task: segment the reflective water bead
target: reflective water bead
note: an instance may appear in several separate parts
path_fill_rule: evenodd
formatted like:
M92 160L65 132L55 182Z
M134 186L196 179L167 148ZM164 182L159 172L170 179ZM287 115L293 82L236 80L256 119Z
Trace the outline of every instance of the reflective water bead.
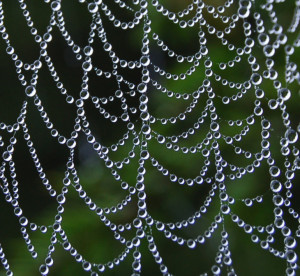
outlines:
M212 273L215 275L219 275L221 272L221 270L219 266L215 265L213 265L211 269Z
M256 73L252 74L251 78L251 82L255 85L260 85L262 82L262 78L260 74Z
M145 93L147 90L147 85L144 83L140 83L137 87L138 92L143 93Z
M62 8L61 7L60 1L54 1L51 3L51 7L53 11L58 11Z
M92 267L91 263L90 263L86 261L85 260L82 264L83 269L86 271L90 271Z
M275 54L275 50L273 46L269 45L265 45L267 46L264 46L263 51L266 57L271 57Z
M49 271L49 270L48 266L43 264L43 265L40 266L39 270L42 275L48 275Z
M294 130L290 128L291 129L288 129L285 133L285 137L288 141L289 143L293 143L297 142L298 138L298 133Z
M260 45L262 46L266 46L269 42L269 37L268 35L264 33L260 33L258 36L258 40Z
M84 48L84 52L86 56L91 56L93 53L93 48L91 46L87 46Z
M297 260L297 255L294 251L290 250L289 250L285 253L286 259L289 263L295 263Z
M25 92L28 97L32 97L36 94L36 90L34 86L27 86L25 90Z
M271 190L275 193L279 193L280 192L282 188L282 184L277 180L272 180L270 186Z
M75 148L76 146L76 141L73 139L68 139L66 145L67 143L67 146L71 149Z
M82 69L87 72L90 71L91 71L92 67L92 66L91 62L85 61L82 65Z
M297 243L296 242L295 238L291 237L292 236L288 236L284 239L284 243L286 247L291 248L295 248Z
M12 156L10 152L6 151L4 152L3 152L2 156L4 161L6 161L7 162L12 160Z
M89 3L88 5L88 9L90 13L96 13L98 10L98 5L94 3Z
M285 88L281 88L279 91L279 95L282 100L285 101L289 100L291 96L291 93L289 89Z

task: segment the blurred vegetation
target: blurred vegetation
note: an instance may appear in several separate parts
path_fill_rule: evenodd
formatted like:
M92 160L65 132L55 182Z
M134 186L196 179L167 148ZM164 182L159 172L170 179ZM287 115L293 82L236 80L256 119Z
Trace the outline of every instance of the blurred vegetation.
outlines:
M114 238L112 232L87 208L74 189L69 188L62 224L72 245L90 262L105 263L117 257L124 249ZM200 186L183 187L171 182L148 163L145 180L148 210L152 217L167 222L183 220L192 215L203 203L212 185L205 183ZM267 162L263 161L254 174L248 174L234 181L226 180L227 192L237 200L231 209L243 219L253 225L266 225L273 221L272 193L269 188L270 179ZM12 269L16 276L39 275L38 268L45 258L51 233L43 234L35 232L29 234L38 254L38 259L32 259L21 236L20 227L11 207L0 194L1 217L0 240ZM22 136L19 132L16 137L18 141L14 156L20 189L20 203L27 217L38 224L52 225L58 203L49 197L39 179ZM82 186L97 204L102 207L112 206L120 202L126 195L98 157L87 143L85 137L80 135L75 156ZM174 275L198 275L204 272L210 273L221 238L219 228L204 245L192 250L180 246L166 239L162 233L153 228L153 235L164 262ZM250 237L227 217L224 225L228 231L234 269L238 275L283 275L286 268L285 261L275 257L251 242ZM57 192L61 190L68 153L65 146L59 145L49 134L33 103L29 100L27 119L29 132L47 177ZM75 108L67 104L58 91L44 63L39 76L37 91L49 116L58 130L69 137L76 114ZM5 46L2 40L0 46L1 81L0 98L0 122L13 123L25 98L23 88L19 84L13 63L5 53ZM52 33L53 39L47 50L62 81L70 94L79 97L82 73L81 66L55 26ZM29 63L38 56L39 48L30 34L17 3L17 1L3 1L5 20L10 39L20 58ZM174 51L183 55L193 54L199 48L197 35L198 27L183 30L169 22L166 18L149 8L152 28ZM203 165L204 159L201 153L188 155L168 150L153 139L149 144L149 151L163 166L183 177L195 177ZM222 104L218 96L214 100L220 119L221 132L233 136L241 131L241 127L229 127L227 122L231 120L244 119L253 111L255 97L253 87L244 98L227 106ZM81 46L86 45L91 17L84 5L74 1L62 1L62 7L68 31L76 43ZM141 26L126 32L114 29L105 17L102 18L108 37L119 56L129 60L139 58L142 33ZM277 164L283 168L284 160L280 153L279 141L284 132L280 111L270 111L266 106L267 100L278 96L270 80L261 84L267 96L264 100L265 116L272 122L271 149ZM126 131L126 125L112 125L87 104L87 117L91 124L91 129L100 142L108 146L118 141ZM186 108L186 102L169 98L164 94L152 89L148 94L151 114L160 118L174 116ZM185 80L176 81L166 80L152 71L153 77L173 92L190 93L200 86L205 76L202 63L194 73ZM87 275L68 253L58 245L54 255L54 265L48 275ZM178 134L189 129L201 113L208 97L204 93L194 111L182 123L163 125L156 123L152 126L155 131L169 136ZM219 200L216 194L207 212L194 226L181 230L178 234L184 237L196 237L207 229L220 208ZM49 21L50 7L41 1L27 0L27 5L38 32L43 33ZM188 64L174 62L151 41L151 57L154 63L173 73L180 73L187 70ZM208 48L215 72L219 72L218 63L233 59L235 55L212 36L208 34ZM90 75L90 93L99 97L111 95L117 87L115 82ZM299 121L299 85L294 83L288 85L293 94L287 106L292 126L296 128ZM238 66L220 73L230 80L242 82L249 79L252 70L244 59ZM260 149L260 121L258 117L250 132L243 139L240 146L252 152ZM159 270L148 250L146 240L141 244L143 275L160 275ZM136 197L122 212L108 216L116 223L130 222L136 215ZM223 143L220 148L225 159L238 166L244 166L250 161L235 154L233 148ZM103 51L101 42L95 39L95 65L111 71L111 64ZM289 22L295 1L287 1L277 5L281 22ZM131 273L132 253L113 271L107 271L107 275L127 275ZM184 142L185 147L194 145L205 138L210 122L208 118L201 130ZM120 174L131 186L135 184L137 163L136 159ZM278 51L274 59L280 80L284 83L285 60L283 51ZM241 25L237 27L227 39L234 44L242 46L244 42ZM185 0L165 0L165 6L172 10L180 10L192 1ZM211 81L216 95L229 95L237 92ZM240 199L253 198L259 195L264 195L263 203L249 208ZM130 18L130 14L120 10L112 1L106 1L115 14L124 19ZM122 159L133 145L129 143L113 155L115 159ZM261 47L255 46L254 55L262 66L260 72L265 68ZM299 211L299 188L295 187L292 201L295 209ZM135 82L141 76L138 71L124 72L125 77ZM218 28L223 29L221 22L205 12L204 17ZM117 114L121 106L111 103L110 112ZM287 218L290 227L295 230L296 222ZM284 250L279 238L273 246ZM213 177L216 169L211 165L208 174ZM225 1L204 1L217 6ZM230 15L238 7L235 3L228 11ZM299 176L295 177L294 184L299 183ZM299 59L299 48L294 56ZM210 156L210 160L213 165L215 160ZM293 40L293 34L289 34L289 39ZM271 26L266 18L265 25ZM5 273L0 268L0 276Z

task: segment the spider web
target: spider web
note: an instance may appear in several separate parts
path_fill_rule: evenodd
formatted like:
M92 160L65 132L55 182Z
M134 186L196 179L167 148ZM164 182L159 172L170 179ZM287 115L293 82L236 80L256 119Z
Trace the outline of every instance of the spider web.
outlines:
M41 275L48 275L56 264L53 257L57 248L63 248L88 274L97 275L115 269L128 258L132 258L132 275L143 273L141 244L147 244L147 250L152 256L162 275L178 274L165 261L157 245L154 232L159 232L172 243L193 250L207 244L212 237L219 235L219 244L215 246L216 256L211 262L211 269L200 273L236 275L237 265L232 257L227 226L228 220L241 229L257 247L286 262L286 275L296 275L297 265L296 241L300 234L299 217L293 195L293 184L300 162L297 145L299 128L290 113L290 101L300 101L296 94L300 81L297 59L300 43L299 23L300 17L300 1L275 0L261 1L239 0L216 1L221 5L212 4L208 1L193 0L178 12L171 11L183 3L137 0L127 1L79 0L80 8L89 15L88 39L81 47L69 32L63 10L68 1L45 1L45 15L49 12L48 24L42 33L37 30L25 1L19 0L19 7L34 40L39 49L39 54L27 63L19 57L6 27L5 2L0 1L0 28L2 39L24 93L17 97L24 99L13 124L0 120L0 145L2 160L0 168L0 187L6 201L17 219L23 239L33 259L39 254L30 238L34 231L45 235L51 233L43 260L37 266ZM123 248L116 257L106 262L96 262L85 257L69 238L68 227L64 226L65 209L72 192L76 195L96 217L95 222L104 225ZM40 224L27 215L21 200L22 183L19 179L14 153L20 139L26 144L45 195L54 199L57 210L49 225ZM51 181L43 167L31 130L30 109L37 110L51 140L62 146L67 154L64 176L58 184ZM80 172L80 164L76 161L80 152L84 155L93 152L111 178L127 196L111 205L106 205L91 192ZM172 197L171 189L179 189L182 197L190 197L198 206L189 214L183 209L184 219L168 220L152 211L151 198L154 189L166 189ZM47 70L57 88L50 97L60 97L73 108L75 119L69 134L65 136L63 126L57 127L48 112L44 96L46 88L38 84L43 70ZM67 83L55 67L55 57L50 48L57 35L61 37L81 67L81 85L74 91L69 91ZM240 205L244 208L267 208L268 217L260 224L239 216ZM100 133L92 128L98 122L107 122L113 127L117 126L118 141L105 143L103 138L110 129L103 128ZM139 38L138 50L132 49L132 40L124 41L121 35L115 43L109 33L115 30L122 33L136 30ZM14 268L10 264L0 243L0 260L7 275L13 275ZM233 191L238 188L236 183L253 188L251 196L243 198ZM136 209L134 216L124 223L118 221L132 204ZM244 179L254 174L264 174L265 178L257 185ZM166 21L170 28L159 34L158 17ZM184 32L194 32L197 41L185 41ZM176 43L186 45L186 53L178 53ZM169 30L176 41L170 42L163 38ZM113 83L114 87L105 92L101 83ZM195 225L207 225L206 229L195 231ZM128 52L137 54L138 58L122 55ZM282 20L281 11L291 14ZM204 200L192 199L200 194ZM122 19L126 14L130 19ZM233 118L238 113L240 118Z

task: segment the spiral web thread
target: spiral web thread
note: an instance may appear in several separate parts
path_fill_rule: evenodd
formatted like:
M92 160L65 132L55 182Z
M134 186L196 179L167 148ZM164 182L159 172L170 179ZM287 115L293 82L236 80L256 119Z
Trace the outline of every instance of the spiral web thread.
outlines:
M300 1L292 1L294 9L288 27L282 26L274 7L280 5L283 9L287 1L277 0L260 1L259 5L253 0L225 0L221 6L213 6L201 0L193 0L180 12L172 12L157 0L108 1L100 0L91 1L79 0L82 8L89 10L91 21L88 41L85 47L79 47L69 34L65 24L61 1L44 0L48 5L51 15L45 33L39 33L35 28L25 1L19 0L19 4L31 33L40 49L40 55L30 64L22 62L10 41L5 25L5 11L0 0L0 28L2 39L6 45L6 53L11 59L26 97L15 123L10 125L0 121L1 133L6 132L11 137L6 144L1 136L2 161L0 169L1 190L18 219L22 235L33 258L38 254L30 239L31 231L52 232L48 250L43 263L39 265L40 275L47 275L55 263L52 258L56 248L60 246L72 256L76 262L82 263L83 270L94 276L114 268L132 254L133 258L132 269L135 276L142 272L140 246L141 242L147 242L149 250L163 275L176 274L163 261L152 234L154 228L172 242L191 249L202 245L221 228L221 240L210 273L218 275L224 270L230 275L236 275L224 221L230 220L245 231L253 243L277 257L286 261L286 275L295 275L297 268L296 240L300 234L300 229L291 229L286 222L287 217L297 224L300 216L292 207L292 183L299 166L299 151L296 145L299 129L293 128L286 105L293 95L287 86L300 83L300 74L295 59L295 53L300 44L299 22L300 18ZM64 206L70 189L74 189L90 210L98 215L100 220L113 234L114 238L124 246L124 251L115 259L103 264L92 262L81 255L68 239L68 232L63 228ZM203 187L209 186L210 190L203 204L189 217L184 220L170 223L157 220L147 209L147 190L152 187L145 187L146 165L159 172L174 185ZM44 189L57 201L57 213L51 226L39 225L27 218L19 201L19 185L15 171L14 148L17 142L16 134L22 132ZM231 210L238 200L227 192L227 181L239 179L256 171L265 160L270 178L267 189L272 193L273 219L265 225L257 226L249 224ZM128 196L116 206L98 206L81 184L74 161L80 133L84 135L93 149L123 190L128 191ZM38 158L26 121L28 102L33 102L51 136L59 143L69 149L69 156L61 190L54 190ZM39 97L37 85L41 67L47 68L56 85L58 91L68 104L76 107L77 113L73 131L68 138L63 136L51 121ZM52 32L56 27L82 66L82 89L77 98L70 95L64 86L47 51L47 46L51 44ZM198 52L188 56L177 54L152 30L151 13L158 13L187 32L197 28L199 45ZM193 178L184 178L160 164L151 151L150 141L166 147L168 151L181 152L188 155L196 154L203 163L200 173ZM102 23L104 17L111 22L111 27L124 31L142 26L140 60L127 60L120 57L107 37L107 32ZM105 147L90 130L84 103L91 101L102 117L115 124L126 124L127 131L119 142ZM240 126L241 132L232 136L224 134L215 102L219 99L224 109L229 108L232 103L241 102L246 95L253 95L254 100L252 112L245 118L238 120L223 120L229 127ZM187 108L175 116L167 118L155 116L147 109L154 93L164 94L165 98L188 103ZM211 222L211 226L199 236L186 238L179 236L175 230L186 229L201 219L214 200L220 203L219 211ZM185 72L173 75L157 65L151 57L150 42L155 44L172 59L179 63L188 63L191 67ZM279 112L284 131L277 144L284 162L282 167L276 163L271 151L272 124L265 114L266 109ZM196 73L198 66L205 74L195 91L174 92L163 86L161 80L181 81ZM97 97L95 92L89 90L89 76L93 75L116 82L119 88L108 97ZM159 129L172 125L191 117L201 101L206 101L201 114L193 117L193 126L180 134L171 136L163 135ZM208 34L234 54L235 58L215 64L206 40ZM137 216L125 225L113 222L109 217L110 213L121 213L133 197L137 197ZM236 145L243 140L254 125L260 125L260 149L255 153ZM249 72L247 79L240 82L234 82L222 76L222 72L237 65L246 60ZM102 47L114 66L112 71L104 71L93 65L93 53L96 47ZM135 184L121 180L122 169L134 160L138 160ZM244 167L228 162L222 152L225 146L230 147L233 155L244 156L249 163ZM182 146L180 142L192 138L206 123L209 127L204 139L189 147ZM243 29L242 47L238 47L227 39L238 25ZM111 160L111 152L116 152L126 144L132 145L127 157L121 160ZM140 70L142 78L133 83L121 75L120 70ZM123 12L132 14L132 21L122 21L109 9L112 2ZM7 275L13 275L13 270L5 256L4 249L0 246L0 258ZM282 48L285 61L284 73L277 71L275 57ZM240 199L246 207L264 202L264 194L252 198ZM106 106L110 102L120 102L121 115L113 115ZM209 16L218 19L224 28L219 30L205 19ZM274 90L266 96L261 86L267 81L271 82ZM281 248L274 248L272 244L276 238L284 241ZM123 237L124 230L134 232L132 239ZM214 87L215 82L222 85L223 96ZM138 108L130 105L130 98L138 99ZM25 79L24 70L31 73L31 78ZM210 176L208 167L216 171ZM230 16L224 15L228 10L233 12ZM102 44L95 45L96 37Z

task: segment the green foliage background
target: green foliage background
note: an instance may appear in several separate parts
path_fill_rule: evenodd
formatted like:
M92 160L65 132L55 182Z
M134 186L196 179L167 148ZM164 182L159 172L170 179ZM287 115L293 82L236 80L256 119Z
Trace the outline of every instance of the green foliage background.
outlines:
M72 244L86 259L96 263L105 263L116 257L124 248L115 241L112 234L95 215L89 211L74 189L70 189L65 207L62 224ZM150 214L155 218L165 221L175 221L182 220L193 214L203 203L210 188L208 184L191 188L182 187L170 182L147 163L145 184L148 195L147 202ZM44 259L51 234L31 233L31 239L39 255L36 261L32 259L21 236L17 219L1 193L0 198L0 241L16 276L39 275L38 268ZM20 200L26 216L39 224L49 225L53 223L57 205L55 199L51 199L41 184L20 132L14 156L20 187ZM103 207L118 204L126 195L111 176L102 162L86 143L85 138L82 134L78 142L79 146L76 152L76 161L82 185L95 202ZM283 275L286 267L285 261L275 257L251 242L250 237L227 217L224 225L228 232L234 267L238 275ZM231 209L251 225L263 225L273 222L272 194L269 188L270 179L266 160L254 174L248 174L241 179L226 182L228 193L237 199L250 198L264 194L263 204L249 208L239 200ZM173 275L198 275L206 271L210 273L220 241L220 228L204 245L192 250L174 244L165 238L163 234L153 229L153 234L164 261ZM30 133L42 165L51 183L57 191L61 189L68 153L64 146L59 145L49 134L32 102L29 101L27 120ZM23 89L19 84L13 63L5 53L5 46L2 40L0 46L1 85L0 94L0 122L13 123L25 97ZM74 108L66 104L60 95L44 64L36 88L50 118L62 134L69 136L76 113ZM63 83L71 95L78 95L82 78L81 65L63 40L58 29L53 27L53 41L49 44L48 51ZM21 59L28 63L38 56L39 49L29 31L16 1L3 1L5 20L10 39ZM197 28L181 30L150 8L150 17L154 31L176 52L186 55L194 53L198 48ZM184 177L195 177L203 164L202 154L188 155L171 152L154 141L149 142L150 153L167 168ZM86 45L91 17L84 6L74 1L61 1L67 28L75 42L81 46ZM139 58L142 33L141 27L131 31L121 32L111 27L109 22L103 18L108 37L119 56L130 60ZM234 104L228 106L222 105L220 98L216 97L215 102L220 119L221 132L230 135L238 133L242 128L228 126L227 121L248 117L254 106L254 88L251 94ZM114 126L102 118L92 107L87 105L87 117L96 136L103 144L109 145L121 139L127 125ZM160 117L174 116L187 107L183 101L175 101L152 89L149 93L149 108L153 115ZM54 255L54 264L49 275L86 275L80 266L58 245ZM283 160L280 154L279 140L284 133L280 112L265 108L265 116L272 122L271 141L271 150L276 161L283 167ZM198 88L205 76L202 63L193 75L182 81L167 81L154 74L168 89L180 93L188 93ZM195 237L207 229L220 208L217 194L207 212L198 223L181 231L179 235L186 237ZM197 108L186 120L179 124L164 126L154 125L153 129L166 135L178 134L192 126L203 109L207 96L203 95ZM31 0L26 2L39 33L44 33L50 14L50 7L40 1ZM214 64L213 70L218 71L218 62L231 60L235 56L211 36L207 36L209 53ZM155 63L173 73L181 73L188 68L186 63L175 63L153 44L151 57ZM100 97L111 95L116 88L115 82L90 76L90 93ZM287 106L292 126L296 129L299 119L299 85L294 82L288 86L292 93L292 97ZM255 125L240 145L255 153L260 147L260 122L257 117ZM221 74L229 79L242 82L248 79L251 71L246 61L236 67ZM142 275L159 275L159 271L148 251L146 240L141 247L143 268ZM110 216L115 222L124 223L131 221L136 215L136 198L121 213ZM94 48L97 66L109 70L112 65L103 52L101 42L96 40ZM289 22L294 5L293 1L286 1L277 7L281 22ZM246 160L234 154L231 147L221 144L224 157L238 166L247 165ZM121 265L106 275L130 275L133 257L129 256ZM137 159L121 175L126 180L134 186L136 177ZM284 84L284 53L281 49L274 58L280 79ZM203 139L209 127L209 119L200 131L185 142L188 147ZM228 38L233 44L243 46L242 29L239 25ZM270 81L265 81L262 85L267 99L275 98L277 94ZM164 4L172 10L181 10L189 1L167 0ZM300 210L297 202L299 175L294 180L294 196L291 200L295 209ZM213 82L216 95L229 95L234 92ZM128 79L135 81L141 77L139 71L123 72ZM254 54L263 68L262 47L255 46ZM116 159L125 156L132 145L128 145L114 154ZM109 6L123 19L130 18L129 14L121 13L113 2ZM222 25L205 13L209 21L221 29ZM119 106L111 104L110 109L112 113L119 111ZM296 229L296 221L288 219L291 228ZM216 5L224 1L204 1ZM213 165L208 174L214 175ZM294 56L299 59L299 48ZM234 4L228 14L237 8ZM0 268L0 276L5 273ZM280 242L276 246L283 248ZM256 1L258 8L261 1ZM266 20L266 26L271 24Z

